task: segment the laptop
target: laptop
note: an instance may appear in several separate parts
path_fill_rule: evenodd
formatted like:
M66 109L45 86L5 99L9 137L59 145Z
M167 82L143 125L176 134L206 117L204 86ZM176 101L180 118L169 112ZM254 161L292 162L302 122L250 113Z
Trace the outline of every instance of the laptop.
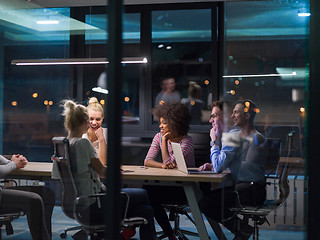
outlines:
M178 170L185 173L190 174L213 174L216 172L212 171L200 171L197 169L188 169L183 155L181 147L179 143L171 142L171 143L173 150L173 151L177 165Z

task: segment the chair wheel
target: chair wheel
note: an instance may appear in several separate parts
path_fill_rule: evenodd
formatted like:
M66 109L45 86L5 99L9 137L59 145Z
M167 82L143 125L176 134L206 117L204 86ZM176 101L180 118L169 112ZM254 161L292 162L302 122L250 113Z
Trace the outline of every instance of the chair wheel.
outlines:
M66 239L67 235L66 233L61 233L60 236L60 238L65 239Z

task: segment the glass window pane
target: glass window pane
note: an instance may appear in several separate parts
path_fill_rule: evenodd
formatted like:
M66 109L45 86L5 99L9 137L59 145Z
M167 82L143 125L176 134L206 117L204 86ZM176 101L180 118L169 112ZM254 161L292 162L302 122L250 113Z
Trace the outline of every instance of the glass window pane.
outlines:
M211 52L211 9L194 9L192 10L176 10L156 11L152 12L152 54L153 58L152 65L152 90L153 105L158 104L159 100L168 101L172 100L179 101L183 100L188 106L192 115L192 124L201 124L208 121L207 112L207 105L209 93L212 86L211 79L211 63L212 59ZM189 94L189 86L197 92L192 95ZM174 91L175 97L168 98L164 96L171 96ZM171 83L175 80L175 88ZM201 22L200 25L195 22ZM165 80L169 77L171 80ZM164 88L167 88L167 93ZM159 98L160 94L163 97Z
M140 119L139 115L140 111L139 106L139 93L140 81L143 76L142 72L144 71L143 64L133 64L129 63L127 64L123 64L122 85L123 93L122 97L123 117L123 124L138 124ZM105 57L107 54L106 35L107 29L107 22L105 14L94 15L86 15L86 23L91 25L95 28L86 32L86 48L87 54L91 57ZM140 13L124 13L123 32L123 57L141 57L140 46ZM92 90L95 87L100 87L106 89L108 80L106 72L105 65L89 65L84 67L84 90L85 102L90 97L94 96L102 100L106 100L106 95L103 93L99 93Z
M303 188L304 180L303 148L304 136L305 106L305 88L308 81L308 72L307 51L309 17L302 17L297 14L303 11L309 11L309 1L250 1L246 2L225 2L225 53L223 81L223 99L228 110L225 114L225 119L230 119L231 112L234 104L237 100L248 99L253 100L257 105L255 123L257 130L264 134L266 138L278 138L281 142L280 161L296 161L297 164L290 165L289 176L290 193L286 210L282 208L275 213L270 214L274 220L271 224L273 228L295 229L300 233L303 240L304 216L305 193ZM290 132L295 134L292 148L288 148L288 136ZM268 192L267 198L272 199L272 193ZM288 203L294 198L295 204ZM286 218L285 224L280 220ZM234 123L229 121L231 127Z
M86 16L86 22L87 26L89 26L86 30L85 38L87 42L94 43L106 43L108 36L108 22L106 14L90 14ZM140 13L125 13L123 20L123 43L140 43Z
M59 107L60 101L68 96L69 92L69 68L62 66L19 66L11 65L11 60L30 59L57 58L65 58L69 56L69 27L65 27L73 20L69 18L69 8L39 9L31 9L9 10L1 17L3 21L0 22L0 48L3 49L3 66L0 80L3 112L0 120L3 124L1 128L1 153L7 154L20 153L26 156L29 161L50 161L49 157L52 153L52 148L51 137L57 135L65 135L61 114ZM52 22L43 22L49 20Z

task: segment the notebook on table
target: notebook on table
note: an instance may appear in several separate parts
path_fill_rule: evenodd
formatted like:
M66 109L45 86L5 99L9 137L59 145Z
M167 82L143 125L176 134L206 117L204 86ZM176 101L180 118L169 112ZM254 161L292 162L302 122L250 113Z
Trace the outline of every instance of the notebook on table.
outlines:
M178 170L185 173L190 174L211 174L216 173L213 171L200 171L197 169L188 169L186 165L186 164L181 147L179 143L171 142L171 143L173 150L173 151L177 165Z

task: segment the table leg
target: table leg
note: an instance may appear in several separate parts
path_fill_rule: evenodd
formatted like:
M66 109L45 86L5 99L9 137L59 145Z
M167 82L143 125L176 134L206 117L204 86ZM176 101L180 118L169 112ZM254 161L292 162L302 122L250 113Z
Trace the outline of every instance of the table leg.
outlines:
M195 182L183 182L183 185L186 196L194 219L199 236L200 240L208 240L210 239L201 214L200 210L198 206L198 202L196 196L196 192L198 192L199 191L197 186Z

